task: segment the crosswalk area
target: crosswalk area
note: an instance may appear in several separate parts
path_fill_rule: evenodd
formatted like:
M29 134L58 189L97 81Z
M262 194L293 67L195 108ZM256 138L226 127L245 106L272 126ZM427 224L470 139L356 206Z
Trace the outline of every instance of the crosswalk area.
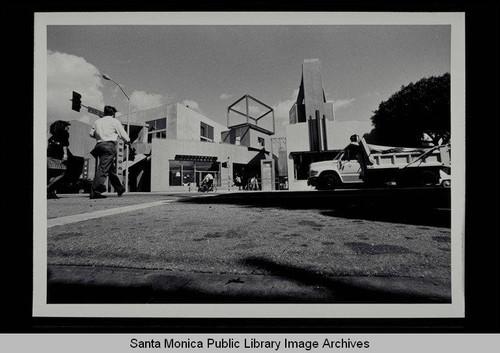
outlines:
M162 205L176 201L174 200L163 200L161 201L151 202L125 206L116 208L108 209L101 210L92 212L61 217L49 219L47 221L47 228L69 224L93 219L108 216L129 212L136 211L141 209L153 207Z

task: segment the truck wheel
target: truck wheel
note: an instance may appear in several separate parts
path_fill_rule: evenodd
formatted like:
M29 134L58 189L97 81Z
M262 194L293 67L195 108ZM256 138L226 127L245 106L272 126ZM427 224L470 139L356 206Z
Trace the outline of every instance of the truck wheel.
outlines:
M327 174L323 176L322 177L320 183L320 190L333 190L337 188L340 184L340 181L336 175L332 174Z
M429 171L425 171L421 173L420 178L420 185L423 186L433 186L438 184L438 180L439 180L437 176L434 172Z

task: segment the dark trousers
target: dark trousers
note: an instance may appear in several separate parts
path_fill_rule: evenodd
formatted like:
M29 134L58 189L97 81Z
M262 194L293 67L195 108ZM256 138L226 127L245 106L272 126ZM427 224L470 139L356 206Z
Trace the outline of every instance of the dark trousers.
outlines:
M47 188L47 194L54 193L56 191L59 185L63 185L65 184L66 170L58 169L47 169L47 177L48 181Z
M98 142L92 153L92 155L99 158L99 162L94 179L93 180L91 188L91 195L99 194L106 189L105 188L104 184L108 176L109 180L113 188L118 192L125 189L115 171L116 149L116 143L110 141Z

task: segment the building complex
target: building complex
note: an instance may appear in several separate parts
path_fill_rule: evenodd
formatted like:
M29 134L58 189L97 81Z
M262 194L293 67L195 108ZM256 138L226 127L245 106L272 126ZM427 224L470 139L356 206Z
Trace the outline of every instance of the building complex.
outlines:
M335 122L333 103L327 102L321 78L321 68L319 59L308 59L303 62L300 87L296 102L290 109L289 122L285 128L285 137L275 137L275 118L273 109L258 99L250 95L243 96L227 108L227 126L208 118L186 105L175 103L131 113L128 119L130 123L130 135L136 152L136 156L130 156L128 163L123 159L118 160L118 169L121 174L128 169L130 191L196 191L206 173L211 173L219 188L226 189L234 188L236 176L241 177L244 188L252 178L257 178L260 190L276 190L281 189L302 190L306 188L307 170L311 162L331 158L346 145L350 135L363 133L360 125ZM93 179L95 162L89 153L96 142L88 136L89 125L79 121L73 121L70 130L70 147L73 153L86 159L82 178Z

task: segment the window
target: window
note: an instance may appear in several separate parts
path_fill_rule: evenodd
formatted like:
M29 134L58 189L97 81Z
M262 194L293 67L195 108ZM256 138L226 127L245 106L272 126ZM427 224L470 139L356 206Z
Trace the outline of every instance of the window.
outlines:
M214 132L213 127L203 122L201 122L200 129L200 140L203 141L213 142L214 134Z
M173 160L169 161L169 167L170 171L169 176L169 185L172 186L180 186L182 178L181 179L182 170L182 166L181 162L177 161L171 161Z
M157 138L166 139L166 129L167 119L165 118L162 118L154 120L148 121L146 123L148 126L148 143L152 143L152 138Z
M169 160L169 167L170 171L169 176L169 186L180 186L182 185L187 186L195 181L195 163L192 161L185 161Z
M358 157L359 152L360 154L360 150L359 146L353 145L351 144L344 149L344 155L342 158L342 160L356 160Z
M265 147L265 139L261 137L258 137L258 145L261 147Z

